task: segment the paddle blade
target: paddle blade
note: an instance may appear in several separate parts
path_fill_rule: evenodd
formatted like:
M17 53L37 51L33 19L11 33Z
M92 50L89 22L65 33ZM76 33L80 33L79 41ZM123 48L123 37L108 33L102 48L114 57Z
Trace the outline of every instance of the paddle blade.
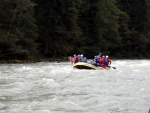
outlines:
M114 69L116 69L116 67L111 67Z

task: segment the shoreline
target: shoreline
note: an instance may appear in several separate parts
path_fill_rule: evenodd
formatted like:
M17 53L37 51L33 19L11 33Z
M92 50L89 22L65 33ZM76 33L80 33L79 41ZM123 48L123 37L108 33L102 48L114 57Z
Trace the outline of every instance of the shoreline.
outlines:
M30 63L44 62L53 62L51 61L62 62L69 61L69 57L64 57L60 58L40 58L36 59L38 58L32 59L27 59L23 60L17 59L13 60L15 59L11 60L0 60L0 63L3 64L11 64L12 63L17 64Z
M64 62L71 61L69 60L73 57L67 56L69 57L55 58L41 58L35 59L37 58L33 59L29 59L21 60L17 59L13 60L0 60L0 63L3 64L11 64L12 63L17 64L30 63L45 62ZM150 58L121 58L115 59L117 58L113 59L115 58L111 58L111 60L150 60Z

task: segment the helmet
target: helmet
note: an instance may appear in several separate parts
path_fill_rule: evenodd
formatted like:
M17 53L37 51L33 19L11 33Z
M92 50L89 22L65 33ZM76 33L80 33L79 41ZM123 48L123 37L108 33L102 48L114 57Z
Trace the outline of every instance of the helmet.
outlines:
M108 58L108 55L106 55L106 58Z
M81 57L83 57L83 54L81 54Z
M73 55L76 56L76 54Z

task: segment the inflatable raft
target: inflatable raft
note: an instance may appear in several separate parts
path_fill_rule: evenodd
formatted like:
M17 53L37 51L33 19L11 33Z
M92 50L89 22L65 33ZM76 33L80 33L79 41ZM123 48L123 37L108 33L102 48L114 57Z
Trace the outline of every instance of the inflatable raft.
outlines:
M101 67L97 67L91 64L83 62L77 62L79 63L75 63L73 66L73 68L79 69L83 69L96 70L103 70L105 69Z

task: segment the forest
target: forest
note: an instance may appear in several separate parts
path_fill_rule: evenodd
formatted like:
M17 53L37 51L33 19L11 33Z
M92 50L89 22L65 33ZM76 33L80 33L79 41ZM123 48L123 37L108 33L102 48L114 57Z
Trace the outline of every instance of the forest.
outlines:
M30 59L32 60L46 58L61 58L71 56L74 54L83 54L89 58L93 58L93 56L101 52L108 55L112 58L119 59L133 59L150 58L150 0L0 0L0 60L26 60Z

